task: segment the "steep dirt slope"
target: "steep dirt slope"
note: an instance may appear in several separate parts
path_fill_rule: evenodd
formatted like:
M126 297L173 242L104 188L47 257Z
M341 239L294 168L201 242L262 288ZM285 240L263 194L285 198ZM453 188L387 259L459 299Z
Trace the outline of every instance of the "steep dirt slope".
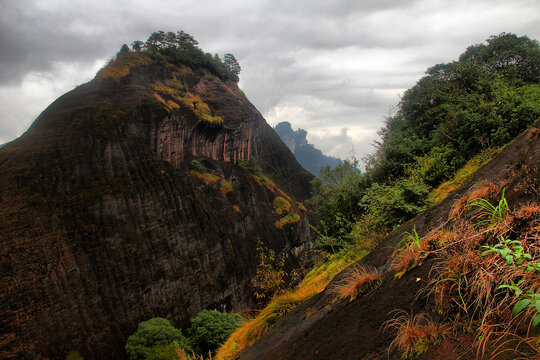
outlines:
M252 304L249 279L255 274L257 240L289 256L289 266L298 266L298 255L310 239L304 207L298 202L308 195L311 175L301 168L284 144L233 82L225 82L205 70L157 63L142 54L131 54L125 58L113 61L91 81L62 96L45 110L23 136L0 149L0 359L64 358L70 350L80 351L85 359L122 359L125 340L136 328L139 322L157 316L170 318L175 326L181 326L203 308L238 310ZM264 173L246 171L238 165L238 160L256 158ZM291 209L278 216L272 203L278 196L287 199Z
M486 180L506 182L506 197L512 208L524 203L538 201L540 150L539 128L540 120L535 125L508 145L504 150L475 174L474 178L465 184L446 199L427 210L399 228L390 235L369 255L358 263L375 267L384 273L381 286L352 302L347 300L334 301L334 297L328 289L338 282L348 270L344 271L334 279L324 292L298 307L285 317L276 328L271 330L240 356L241 360L256 359L303 359L307 360L328 359L373 359L400 358L398 354L392 354L387 350L394 337L392 333L384 330L384 323L392 318L391 312L395 310L404 310L408 313L430 312L432 308L431 299L422 294L418 295L419 290L425 287L434 260L430 257L420 266L408 272L400 279L394 279L395 271L388 271L392 253L405 232L410 232L414 226L420 235L443 224L448 220L450 208L454 202L474 185ZM464 354L471 339L461 345L458 341L452 344L444 343L442 348L424 355L424 359L455 359ZM462 358L472 358L470 352Z

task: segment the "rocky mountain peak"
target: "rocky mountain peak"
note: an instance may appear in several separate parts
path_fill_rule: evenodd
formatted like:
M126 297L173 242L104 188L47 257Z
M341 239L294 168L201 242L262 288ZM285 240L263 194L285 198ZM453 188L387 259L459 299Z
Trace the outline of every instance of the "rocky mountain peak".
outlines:
M3 240L0 283L3 289L0 301L2 358L63 358L71 350L79 351L87 359L122 358L124 342L140 322L156 316L165 317L180 327L202 309L238 310L254 305L250 280L256 269L256 250L258 241L286 256L288 266L299 266L300 255L310 239L307 217L301 201L309 195L309 182L312 176L304 170L232 79L223 76L215 69L191 64L168 53L124 49L90 81L60 97L43 112L24 135L0 149L0 236ZM290 205L285 213L274 209L273 202L279 196Z

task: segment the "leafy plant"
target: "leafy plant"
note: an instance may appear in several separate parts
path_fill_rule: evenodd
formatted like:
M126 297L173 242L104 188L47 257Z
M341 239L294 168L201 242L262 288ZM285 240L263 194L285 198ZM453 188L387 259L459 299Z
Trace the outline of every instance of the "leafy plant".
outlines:
M521 266L525 261L532 260L532 255L526 252L521 241L514 240L510 240L500 235L500 242L494 246L485 245L481 247L489 249L482 253L482 256L492 252L499 253L502 258L505 259L507 265ZM497 289L507 288L512 291L518 300L514 306L512 311L515 316L527 308L531 308L535 309L537 314L533 319L533 327L536 327L540 322L540 295L531 289L526 293L519 287L523 284L523 280L520 280L516 283L510 278L510 284L504 284L497 287ZM525 272L535 271L540 271L540 263L536 262L526 264Z
M497 205L492 205L488 200L481 198L476 199L476 200L468 206L470 206L479 208L479 212L478 219L484 219L478 222L479 225L487 225L491 227L495 226L505 219L509 211L509 207L507 201L505 197L505 188L503 188L501 198Z
M530 290L526 293L524 293L520 286L523 282L523 279L515 283L511 280L511 285L501 285L496 289L507 288L513 291L515 296L518 300L514 306L512 312L514 316L517 316L519 313L528 308L532 308L536 310L536 315L533 319L532 324L535 328L540 322L540 294Z
M502 258L506 261L507 265L511 265L514 264L520 266L525 260L531 260L532 256L525 251L522 245L521 241L515 240L510 240L501 235L500 238L500 242L493 246L485 245L481 247L487 249L487 250L482 253L482 256L486 255L489 253L494 252L500 254Z
M416 230L416 226L413 226L413 228L410 233L409 231L404 233L400 242L398 245L399 246L403 243L408 244L413 243L417 245L418 246L420 246L420 239L418 234Z
M262 170L256 158L252 157L249 159L239 159L238 158L237 163L241 168L250 173L258 176L262 175Z

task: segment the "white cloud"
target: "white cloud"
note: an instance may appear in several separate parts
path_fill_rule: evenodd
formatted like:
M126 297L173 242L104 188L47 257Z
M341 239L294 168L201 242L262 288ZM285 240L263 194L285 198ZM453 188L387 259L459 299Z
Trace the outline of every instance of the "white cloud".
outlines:
M46 72L31 72L25 75L19 85L7 86L0 86L0 120L0 144L19 136L27 129L35 118L52 102L61 95L94 77L95 73L104 65L105 60L98 60L91 65L72 63L64 63L60 62L53 64L52 69Z

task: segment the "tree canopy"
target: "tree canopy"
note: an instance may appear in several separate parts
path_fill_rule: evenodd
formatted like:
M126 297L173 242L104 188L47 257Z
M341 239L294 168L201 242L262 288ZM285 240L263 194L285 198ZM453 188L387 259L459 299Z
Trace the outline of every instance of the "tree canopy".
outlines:
M218 349L218 347L226 341L230 334L240 326L243 321L242 317L236 314L222 313L216 310L203 310L194 317L191 321L191 325L187 332L189 336L189 342L195 352L199 354L207 354Z
M128 338L125 348L130 360L144 360L150 357L157 352L163 351L163 349L169 346L175 341L184 349L189 349L185 338L182 334L180 330L172 326L168 320L161 318L154 318L140 323L136 332Z
M145 42L138 40L131 43L133 51L140 52L145 52L159 60L161 54L161 62L164 57L167 62L180 65L186 65L195 68L205 68L222 79L238 82L241 69L240 64L232 54L228 53L224 55L224 60L223 62L217 54L204 53L199 47L198 41L191 35L181 30L177 32L165 32L160 30L151 34Z

